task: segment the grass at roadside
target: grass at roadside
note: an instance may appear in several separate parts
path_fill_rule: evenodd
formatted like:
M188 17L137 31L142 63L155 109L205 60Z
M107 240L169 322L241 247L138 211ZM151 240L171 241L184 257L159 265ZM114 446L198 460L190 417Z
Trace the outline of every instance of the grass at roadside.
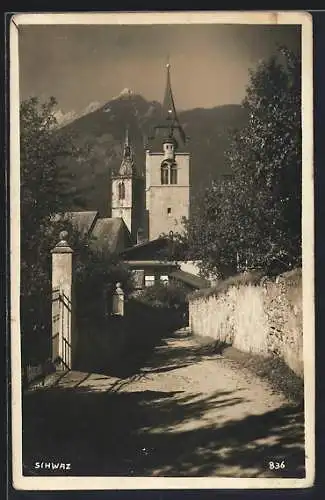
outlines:
M211 344L211 349L215 352L221 354L226 358L231 359L263 379L267 380L273 390L281 392L286 396L286 398L296 404L303 406L304 398L304 381L294 373L286 364L283 360L275 357L266 357L250 353L243 352L231 346L218 342L214 339L199 337L195 336L196 340L202 344Z

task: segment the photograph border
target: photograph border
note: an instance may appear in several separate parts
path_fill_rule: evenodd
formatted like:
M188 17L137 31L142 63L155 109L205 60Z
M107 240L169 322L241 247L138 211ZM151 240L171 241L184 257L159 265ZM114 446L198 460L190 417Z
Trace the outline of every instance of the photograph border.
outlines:
M11 309L10 314L11 334L12 467L14 488L21 490L82 490L175 489L244 489L306 488L313 485L315 474L315 307L314 284L314 181L313 158L313 39L312 16L306 12L219 11L190 12L56 13L15 14L10 21L10 241L11 258L10 262L11 274L10 281ZM90 24L94 25L125 24L193 24L301 24L302 74L302 249L304 364L306 478L301 479L277 478L233 478L211 477L196 478L188 477L177 478L153 477L27 477L22 474L22 418L20 327L20 195L19 120L19 72L18 49L18 29L19 25Z

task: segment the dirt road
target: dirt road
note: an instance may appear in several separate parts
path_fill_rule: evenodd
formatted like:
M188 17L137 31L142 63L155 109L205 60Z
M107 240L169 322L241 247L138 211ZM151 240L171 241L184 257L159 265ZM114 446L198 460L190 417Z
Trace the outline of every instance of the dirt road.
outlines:
M233 361L212 352L210 347L199 344L195 338L176 335L163 341L139 373L126 379L117 379L103 375L72 372L52 378L50 386L30 392L25 399L25 416L24 461L26 473L32 474L35 460L57 459L71 463L71 475L211 476L234 477L304 477L303 415L298 409L288 403L282 394L277 394L263 381ZM283 464L276 470L272 463Z

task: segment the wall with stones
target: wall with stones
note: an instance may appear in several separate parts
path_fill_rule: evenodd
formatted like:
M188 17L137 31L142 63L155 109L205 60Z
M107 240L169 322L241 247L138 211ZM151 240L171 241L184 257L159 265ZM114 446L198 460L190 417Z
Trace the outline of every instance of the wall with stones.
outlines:
M210 337L233 346L243 351L268 356L274 355L282 358L291 369L299 376L303 377L303 337L302 314L302 280L301 269L296 269L271 280L264 278L259 275L247 274L230 279L207 291L197 292L190 296L189 307L190 327L194 335Z

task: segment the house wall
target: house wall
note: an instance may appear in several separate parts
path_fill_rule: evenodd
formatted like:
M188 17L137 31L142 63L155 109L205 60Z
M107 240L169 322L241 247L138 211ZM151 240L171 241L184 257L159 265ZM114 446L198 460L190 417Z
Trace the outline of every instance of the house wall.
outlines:
M169 282L169 278L166 282L165 277L171 272L176 269L171 266L160 266L162 265L156 266L155 265L149 266L140 266L142 265L133 266L131 265L132 272L134 276L134 283L137 290L143 289L146 285L146 277L154 277L154 284L161 283L165 283ZM147 281L147 285L149 284Z

